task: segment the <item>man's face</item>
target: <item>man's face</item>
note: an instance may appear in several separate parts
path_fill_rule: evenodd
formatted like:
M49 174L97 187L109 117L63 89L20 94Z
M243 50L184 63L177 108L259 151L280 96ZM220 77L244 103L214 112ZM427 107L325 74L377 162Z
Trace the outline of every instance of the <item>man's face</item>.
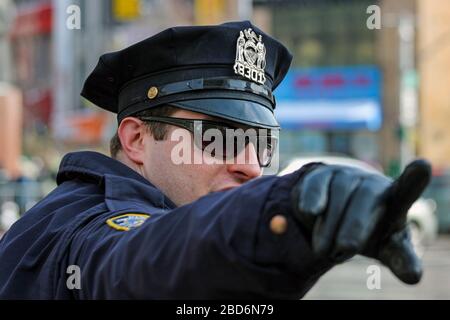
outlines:
M191 133L185 129L168 124L166 140L156 141L150 133L144 136L144 147L145 159L141 169L142 174L155 185L178 206L189 203L209 193L236 187L251 179L258 177L263 173L258 163L256 151L253 144L249 143L241 153L241 158L243 155L246 161L234 161L210 164L204 162L212 163L212 157L194 145ZM201 159L200 163L186 163L176 164L177 160L173 160L179 153L173 151L180 150L180 143L192 153L190 158ZM212 118L202 114L178 109L171 117L191 119L206 119L220 121L220 119ZM173 138L180 135L184 130L184 136L189 137L181 141Z

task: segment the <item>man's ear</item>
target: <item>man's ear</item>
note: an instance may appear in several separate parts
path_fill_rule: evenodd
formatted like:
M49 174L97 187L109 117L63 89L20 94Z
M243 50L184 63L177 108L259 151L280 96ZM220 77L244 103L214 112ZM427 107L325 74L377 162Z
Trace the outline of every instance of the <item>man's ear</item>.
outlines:
M147 130L144 123L140 120L136 118L132 117L127 117L121 121L118 130L118 134L122 147L122 149L125 154L130 160L139 165L144 164L144 136Z

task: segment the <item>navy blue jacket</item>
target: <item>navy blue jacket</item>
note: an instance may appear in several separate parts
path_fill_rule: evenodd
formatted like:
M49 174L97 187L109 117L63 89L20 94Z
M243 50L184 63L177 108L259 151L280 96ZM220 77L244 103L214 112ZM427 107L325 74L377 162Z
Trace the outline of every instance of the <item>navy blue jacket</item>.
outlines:
M263 298L300 298L307 292L322 274L330 268L329 264L313 257L308 237L292 217L290 195L292 187L301 175L302 170L283 177L274 176L257 178L235 189L209 194L187 205L178 207L159 190L139 174L120 162L95 152L75 152L64 156L57 178L58 187L14 224L0 241L0 299L168 299ZM276 236L269 229L270 218L280 213L286 216L289 224L286 233ZM79 268L80 286L67 285L73 280L73 265Z

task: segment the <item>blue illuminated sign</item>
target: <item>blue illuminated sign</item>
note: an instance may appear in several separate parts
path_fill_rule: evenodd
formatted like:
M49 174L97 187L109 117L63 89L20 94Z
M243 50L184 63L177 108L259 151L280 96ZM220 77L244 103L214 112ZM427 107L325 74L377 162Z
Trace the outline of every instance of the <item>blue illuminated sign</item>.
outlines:
M274 92L277 100L276 116L283 128L310 128L356 130L366 129L374 131L380 129L382 122L381 91L381 72L377 66L350 66L348 67L336 67L316 68L294 69L289 72L284 80Z

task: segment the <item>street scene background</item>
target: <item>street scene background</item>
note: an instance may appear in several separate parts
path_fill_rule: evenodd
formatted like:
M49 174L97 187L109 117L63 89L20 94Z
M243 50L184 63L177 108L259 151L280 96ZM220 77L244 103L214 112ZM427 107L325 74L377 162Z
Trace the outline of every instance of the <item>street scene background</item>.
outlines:
M287 46L294 56L291 68L283 83L274 91L277 103L275 114L282 128L280 135L280 175L290 172L310 161L321 161L374 169L395 178L412 158L424 157L433 165L433 179L422 198L415 203L408 216L416 249L423 259L425 272L421 283L412 287L402 284L385 268L380 266L379 283L370 286L371 266L379 266L375 261L357 257L327 273L307 295L305 299L450 299L450 55L450 0L440 0L158 0L0 0L0 237L17 219L55 187L55 178L61 158L68 152L87 149L109 154L109 141L117 128L117 121L113 115L91 104L79 96L84 81L96 64L101 54L121 49L172 26L213 24L236 20L249 20Z

